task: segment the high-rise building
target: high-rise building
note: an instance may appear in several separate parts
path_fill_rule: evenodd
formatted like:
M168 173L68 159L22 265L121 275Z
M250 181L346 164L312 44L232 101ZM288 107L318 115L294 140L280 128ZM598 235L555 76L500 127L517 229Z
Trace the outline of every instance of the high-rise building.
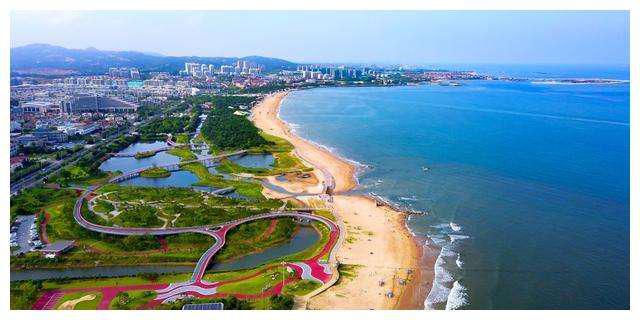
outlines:
M132 79L140 79L140 74L138 69L136 68L131 68L130 73Z

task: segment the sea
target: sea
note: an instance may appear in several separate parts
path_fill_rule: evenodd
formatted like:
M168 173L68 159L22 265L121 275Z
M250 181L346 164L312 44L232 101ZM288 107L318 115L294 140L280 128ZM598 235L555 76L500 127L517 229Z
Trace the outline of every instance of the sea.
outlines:
M564 84L527 81L462 81L460 86L423 85L387 87L332 87L293 91L283 100L280 115L299 135L359 164L357 193L378 195L397 205L427 213L423 215L412 215L407 223L413 233L426 239L425 246L436 248L435 278L424 304L425 309L630 309L630 208L629 204L630 132L630 82L611 84ZM483 66L459 66L459 70L475 70L487 74L535 79L591 78L629 80L629 66Z

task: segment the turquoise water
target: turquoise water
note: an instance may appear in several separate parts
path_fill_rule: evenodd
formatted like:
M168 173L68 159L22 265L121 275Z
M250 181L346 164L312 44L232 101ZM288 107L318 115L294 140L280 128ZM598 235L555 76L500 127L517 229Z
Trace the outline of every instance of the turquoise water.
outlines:
M459 87L428 86L350 88L324 88L292 92L283 103L280 115L301 135L363 165L358 193L375 193L403 206L429 212L423 216L413 216L408 223L414 233L429 237L428 243L441 251L435 266L436 277L424 308L445 309L629 309L629 84L603 85L553 85L524 82L478 81L464 83ZM572 69L572 75L582 74Z

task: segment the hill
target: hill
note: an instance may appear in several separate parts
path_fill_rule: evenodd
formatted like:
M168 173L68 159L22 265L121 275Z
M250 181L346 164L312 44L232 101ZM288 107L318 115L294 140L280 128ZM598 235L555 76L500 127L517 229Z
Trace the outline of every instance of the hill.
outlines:
M245 60L263 67L266 72L273 71L295 69L297 64L285 60L260 56L234 57L165 56L153 53L145 53L133 51L106 51L93 48L81 49L72 49L46 44L31 44L24 46L11 48L10 53L11 60L10 64L12 73L36 73L40 70L54 70L59 73L92 74L99 74L106 73L109 67L137 67L143 72L161 71L174 73L184 68L184 62L192 62L210 64L217 66L234 64L238 60Z

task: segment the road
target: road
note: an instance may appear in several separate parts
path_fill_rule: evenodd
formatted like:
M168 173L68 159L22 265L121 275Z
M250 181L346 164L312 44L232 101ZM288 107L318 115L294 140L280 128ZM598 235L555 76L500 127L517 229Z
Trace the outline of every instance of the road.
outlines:
M68 165L73 165L82 157L95 148L99 148L108 143L113 139L119 137L122 131L128 131L136 127L127 127L118 130L110 135L103 141L101 141L95 144L92 149L84 149L59 160L57 160L47 166L24 177L18 181L11 183L10 188L10 193L12 196L27 188L32 187L42 182L44 178L50 177L58 172L62 168ZM158 116L153 116L140 123L137 127L142 127L158 119ZM180 106L180 104L167 109L165 112L170 112Z

